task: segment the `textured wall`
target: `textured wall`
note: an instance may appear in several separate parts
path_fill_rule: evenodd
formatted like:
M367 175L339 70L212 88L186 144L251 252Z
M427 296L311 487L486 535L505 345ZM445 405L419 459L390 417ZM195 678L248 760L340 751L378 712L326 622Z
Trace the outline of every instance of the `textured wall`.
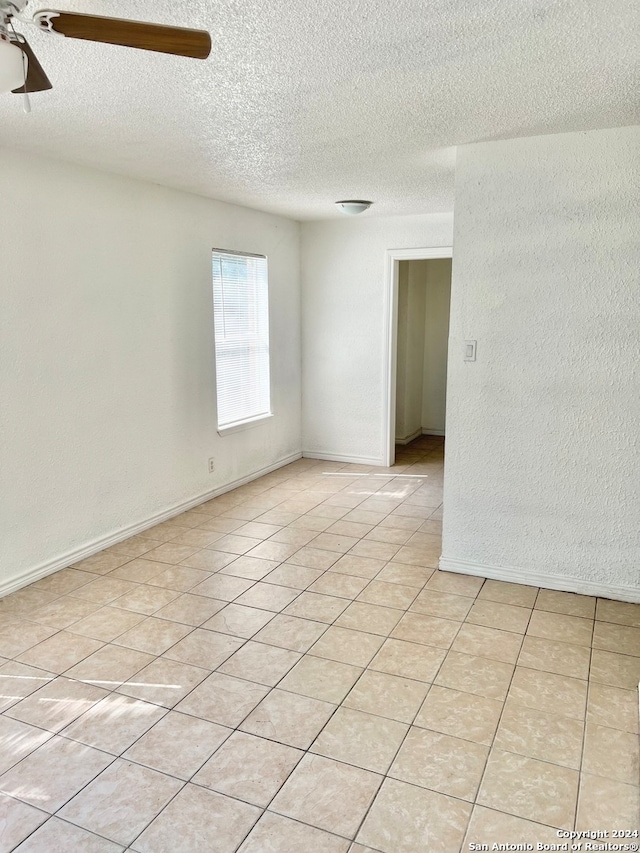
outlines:
M447 258L411 262L417 265L424 265L427 277L425 313L425 336L423 378L423 395L421 417L422 428L428 433L444 433L445 428L447 368L451 288L451 278L452 260Z
M382 464L384 459L382 412L384 380L383 350L386 333L384 324L385 250L396 248L451 246L453 222L451 214L366 219L366 218L306 223L302 224L303 420L303 447L305 452L367 459Z
M2 405L1 516L2 546L0 584L105 535L251 473L300 450L299 233L295 222L140 182L4 151L0 160L0 247L3 308L1 316ZM219 438L216 423L210 252L213 246L269 255L273 418L251 430ZM208 474L207 459L216 458L217 472Z
M469 145L458 152L447 421L448 441L445 471L444 557L446 561L518 569L576 580L564 587L579 589L581 580L635 590L640 600L640 432L640 258L638 188L640 181L640 127ZM463 363L462 340L478 339L477 363Z
M399 265L398 288L398 325L396 375L396 437L402 440L421 432L422 426L423 379L425 343L426 269L419 265L425 262L413 261L402 261Z

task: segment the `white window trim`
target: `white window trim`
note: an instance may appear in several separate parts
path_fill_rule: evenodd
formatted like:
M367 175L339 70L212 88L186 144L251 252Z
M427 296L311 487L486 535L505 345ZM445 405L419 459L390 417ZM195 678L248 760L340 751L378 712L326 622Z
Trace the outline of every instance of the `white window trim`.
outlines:
M273 412L270 412L242 421L227 425L223 427L219 427L217 431L220 436L222 436L250 429L259 425L263 422L273 417Z

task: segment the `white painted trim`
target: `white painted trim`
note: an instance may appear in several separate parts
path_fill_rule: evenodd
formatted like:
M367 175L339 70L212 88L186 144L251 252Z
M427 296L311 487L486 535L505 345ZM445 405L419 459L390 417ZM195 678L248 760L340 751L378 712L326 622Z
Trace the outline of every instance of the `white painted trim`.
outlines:
M427 428L422 428L422 435L444 437L446 433L445 434L445 430L439 430Z
M396 437L395 440L395 444L406 445L422 435L424 431L421 429L419 429L407 437L402 438Z
M303 458L307 458L320 460L359 464L373 466L384 466L384 461L380 458L374 458L370 457L346 455L334 453L329 453L304 450L302 454Z
M251 474L225 485L221 486L177 504L146 519L95 540L25 572L0 585L0 598L53 573L125 540L203 503L248 483L297 460L302 458L302 453L298 452L282 459Z
M635 603L640 603L640 587L621 586L584 580L573 576L554 574L512 567L499 567L441 556L438 567L444 571L476 576L502 581L527 585Z
M383 370L382 431L383 437L382 464L387 467L392 466L395 460L395 424L398 302L398 263L403 260L419 260L451 258L453 254L452 246L439 247L392 249L385 251L385 279L383 317L384 336L383 347Z

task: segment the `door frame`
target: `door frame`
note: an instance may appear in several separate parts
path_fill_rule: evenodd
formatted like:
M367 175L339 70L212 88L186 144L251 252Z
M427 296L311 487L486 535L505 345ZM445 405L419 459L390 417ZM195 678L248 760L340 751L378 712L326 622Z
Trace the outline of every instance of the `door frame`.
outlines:
M452 246L394 249L387 250L385 254L384 325L383 364L383 452L384 466L391 467L395 460L396 394L397 347L398 327L398 290L399 262L406 260L422 260L452 258L453 254Z

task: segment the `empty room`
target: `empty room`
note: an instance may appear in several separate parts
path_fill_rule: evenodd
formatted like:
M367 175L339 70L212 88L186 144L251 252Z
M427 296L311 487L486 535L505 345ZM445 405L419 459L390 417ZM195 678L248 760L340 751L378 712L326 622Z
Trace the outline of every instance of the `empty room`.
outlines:
M73 0L54 12L30 0L0 0L0 853L460 853L477 850L638 850L640 823L639 727L640 637L640 241L640 27L632 0L362 0L309 6L301 1Z

